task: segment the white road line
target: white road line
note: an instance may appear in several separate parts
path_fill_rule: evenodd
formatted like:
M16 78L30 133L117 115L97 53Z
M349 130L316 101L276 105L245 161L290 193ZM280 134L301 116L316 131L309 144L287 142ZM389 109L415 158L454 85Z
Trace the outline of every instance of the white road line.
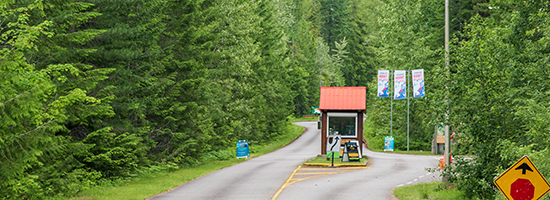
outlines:
M413 182L415 182L419 179L414 179Z
M423 178L425 176L423 175L418 178Z
M398 185L395 187L400 187L404 185L402 184Z
M412 182L408 182L407 184L412 184Z

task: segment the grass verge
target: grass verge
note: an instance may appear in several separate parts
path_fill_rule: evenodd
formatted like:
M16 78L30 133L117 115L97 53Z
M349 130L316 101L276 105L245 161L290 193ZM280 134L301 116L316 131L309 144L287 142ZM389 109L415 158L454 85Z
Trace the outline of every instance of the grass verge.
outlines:
M399 150L390 151L386 151L375 149L370 149L373 151L377 152L394 153L403 154L420 155L437 156L444 156L442 155L435 155L430 152L432 151L425 151L419 150L421 151L413 150L408 151L410 152Z
M445 187L445 184L441 182L430 182L428 183L424 183L406 186L398 187L394 190L394 196L401 200L419 200L424 199L447 200L465 200L467 199L462 192L451 187Z
M78 196L70 199L87 200L117 200L126 199L130 200L137 199L145 199L157 194L167 191L184 183L220 169L245 161L245 159L240 159L232 158L232 159L220 161L209 161L197 166L179 169L172 172L162 172L151 174L133 179L122 184L113 186L109 185L101 186L97 186L81 192ZM276 137L271 143L263 145L251 145L250 148L252 158L271 152L284 146L293 141L303 133L304 128L296 125L291 125L287 127L286 134Z
M318 121L318 117L309 118L305 118L301 117L303 118L298 118L290 117L290 121L294 122L303 121Z
M140 199L140 200L148 198L156 194L169 190L181 184L212 172L244 161L244 159L235 159L237 158L223 161L214 161L194 167L181 169L168 173L166 172L149 175L146 177L140 177L118 186L98 186L84 191L77 197L72 199L91 200L107 200L124 199L128 200L133 199Z
M332 159L328 160L324 156L322 157L318 156L306 162L307 163L315 163L328 164L332 164ZM334 160L334 164L358 164L365 163L366 159L366 157L364 154L363 157L359 162L341 162L342 158L339 158L335 157Z
M410 150L409 152L395 149L393 152L391 151L383 151L384 147L383 146L384 141L383 138L374 138L367 134L368 133L366 132L371 130L367 128L365 128L364 134L367 145L370 150L377 152L394 153L404 154L421 155L422 155L443 156L441 155L435 155L430 152L432 151L426 151Z

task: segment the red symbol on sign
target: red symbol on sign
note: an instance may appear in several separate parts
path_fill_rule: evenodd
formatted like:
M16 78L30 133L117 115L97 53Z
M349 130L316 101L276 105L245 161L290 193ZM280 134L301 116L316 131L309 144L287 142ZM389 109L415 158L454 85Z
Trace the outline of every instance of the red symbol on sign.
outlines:
M520 178L511 184L511 189L510 194L514 200L529 200L533 199L535 190L535 188L532 184L528 179L522 179Z

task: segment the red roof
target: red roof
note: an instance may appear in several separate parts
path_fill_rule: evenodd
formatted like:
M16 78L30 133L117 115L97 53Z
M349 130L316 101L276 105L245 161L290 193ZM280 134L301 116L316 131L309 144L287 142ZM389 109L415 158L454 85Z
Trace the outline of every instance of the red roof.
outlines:
M320 110L366 110L366 87L331 87L324 86L321 87L320 106Z

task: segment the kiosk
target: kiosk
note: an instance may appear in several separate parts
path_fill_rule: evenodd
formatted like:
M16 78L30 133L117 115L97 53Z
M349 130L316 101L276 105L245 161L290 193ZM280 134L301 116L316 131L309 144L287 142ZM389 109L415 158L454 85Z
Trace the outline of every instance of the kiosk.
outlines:
M346 143L355 143L357 146L359 156L361 157L361 151L363 144L363 128L364 116L366 109L366 87L329 87L323 86L321 89L320 101L321 119L321 133L322 137L321 146L321 154L326 155L327 141L328 137L337 134L341 136L342 140L342 147Z

